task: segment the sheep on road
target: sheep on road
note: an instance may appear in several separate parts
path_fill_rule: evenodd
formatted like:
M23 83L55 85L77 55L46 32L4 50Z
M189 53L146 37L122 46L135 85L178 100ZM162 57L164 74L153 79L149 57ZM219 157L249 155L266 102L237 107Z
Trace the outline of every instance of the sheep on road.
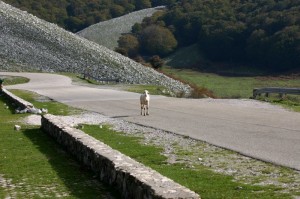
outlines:
M148 91L146 89L145 91L140 97L141 111L141 115L149 115L149 108L150 96Z

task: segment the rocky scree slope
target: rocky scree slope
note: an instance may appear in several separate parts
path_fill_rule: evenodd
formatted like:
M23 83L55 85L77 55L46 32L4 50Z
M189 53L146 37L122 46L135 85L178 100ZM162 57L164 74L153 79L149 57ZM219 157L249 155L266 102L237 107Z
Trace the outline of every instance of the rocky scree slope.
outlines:
M0 2L0 70L5 71L28 71L59 72L86 73L99 78L119 79L121 83L138 84L145 84L162 85L169 89L175 93L190 93L191 88L188 86L170 78L148 67L145 67L117 53L95 43L87 40L65 30L54 24L49 23L34 16L11 6L1 1Z
M166 7L160 6L158 7L145 9L138 11L133 12L126 15L109 20L95 24L86 28L82 30L77 33L76 34L85 38L89 40L104 46L112 50L118 47L118 40L121 35L127 33L131 32L132 26L136 23L141 23L144 18L152 16L155 12Z

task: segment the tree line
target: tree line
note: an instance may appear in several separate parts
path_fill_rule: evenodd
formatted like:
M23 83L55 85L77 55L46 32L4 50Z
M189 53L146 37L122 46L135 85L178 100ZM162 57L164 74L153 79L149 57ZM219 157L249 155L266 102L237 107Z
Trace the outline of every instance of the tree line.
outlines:
M154 55L158 61L157 56L163 57L179 48L193 44L197 44L202 53L210 60L217 62L240 63L251 65L264 70L275 71L300 70L300 1L296 0L185 0L181 0L174 2L169 2L168 9L161 11L146 19L140 24L135 24L132 28L132 33L128 35L123 35L119 41L119 46L116 50L121 53L130 57L138 60L146 56L153 58Z
M174 0L161 0L163 1L155 0L88 0L20 0L5 0L3 1L15 7L25 10L34 15L49 22L55 23L64 28L68 30L73 32L77 32L93 24L103 21L107 20L127 14L134 11L170 3Z

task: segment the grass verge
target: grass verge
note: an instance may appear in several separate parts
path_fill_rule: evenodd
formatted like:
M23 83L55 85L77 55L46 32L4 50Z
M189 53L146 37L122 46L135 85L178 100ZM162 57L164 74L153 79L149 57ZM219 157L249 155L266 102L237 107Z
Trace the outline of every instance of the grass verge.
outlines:
M20 77L4 76L0 76L0 79L3 79L4 80L3 83L4 86L8 85L12 85L25 83L29 82L29 79L24 77Z
M264 186L257 186L244 184L235 182L231 176L219 174L202 165L198 165L191 167L179 163L171 164L167 163L166 157L162 155L163 149L152 145L146 144L148 145L141 144L141 138L125 135L121 133L110 130L108 125L101 129L97 126L89 125L85 125L84 130L88 134L105 143L124 154L133 158L147 166L158 171L163 175L168 177L181 184L200 194L201 198L208 199L228 198L232 199L237 198L280 198L280 199L293 197L289 194L280 192L281 188L272 185Z
M151 95L158 95L171 96L170 92L166 88L162 86L150 85L128 85L126 89L124 90L131 92L140 93L144 93L144 90L148 90Z
M67 76L71 78L73 82L78 83L85 84L89 84L103 86L107 87L107 86L113 89L121 90L138 93L144 93L144 90L148 90L151 95L158 95L171 96L171 95L170 91L166 88L162 86L152 85L145 85L125 84L103 84L94 80L88 79L84 79L82 76L74 74L66 73L59 73L66 76Z

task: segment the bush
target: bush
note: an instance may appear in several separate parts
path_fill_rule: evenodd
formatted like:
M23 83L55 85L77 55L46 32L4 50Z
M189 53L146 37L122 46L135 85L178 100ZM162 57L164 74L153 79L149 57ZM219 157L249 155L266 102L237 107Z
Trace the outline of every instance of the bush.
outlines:
M140 42L142 47L144 51L145 52L152 55L156 55L155 54L164 56L174 51L177 46L177 41L174 36L172 32L166 28L158 26L159 25L151 25L143 30L140 36Z
M157 55L154 56L149 59L151 60L149 60L153 68L157 69L162 67L164 64L164 60L163 60Z

